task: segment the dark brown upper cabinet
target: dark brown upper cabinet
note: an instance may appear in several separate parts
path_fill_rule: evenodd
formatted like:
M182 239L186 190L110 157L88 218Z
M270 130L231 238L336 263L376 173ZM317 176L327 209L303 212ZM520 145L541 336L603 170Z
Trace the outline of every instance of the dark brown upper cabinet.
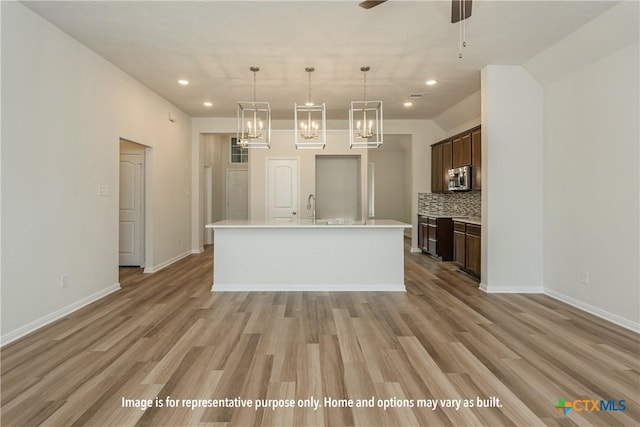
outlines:
M452 167L452 141L447 141L442 144L442 174L443 178L441 190L443 192L449 191L448 188L449 175L447 174Z
M431 159L431 189L432 193L438 193L442 192L443 181L442 156L442 144L439 144L432 146Z
M431 148L431 189L432 193L439 193L448 192L448 170L454 168L464 166L472 166L472 190L481 190L481 131L479 126L478 126L432 145Z
M477 129L471 133L471 141L472 163L473 168L472 172L473 176L472 189L475 190L481 190L482 184L482 160L481 162L482 157L481 152L482 152L481 145L481 130Z
M471 165L471 134L465 134L453 140L453 162L452 167L458 167Z

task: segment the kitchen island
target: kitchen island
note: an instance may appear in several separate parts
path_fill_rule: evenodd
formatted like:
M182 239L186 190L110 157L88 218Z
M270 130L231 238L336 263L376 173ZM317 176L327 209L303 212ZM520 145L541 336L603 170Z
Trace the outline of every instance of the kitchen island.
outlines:
M404 280L404 229L412 226L393 220L378 219L359 222L346 222L326 220L274 221L225 220L205 226L214 230L214 267L212 291L405 291Z

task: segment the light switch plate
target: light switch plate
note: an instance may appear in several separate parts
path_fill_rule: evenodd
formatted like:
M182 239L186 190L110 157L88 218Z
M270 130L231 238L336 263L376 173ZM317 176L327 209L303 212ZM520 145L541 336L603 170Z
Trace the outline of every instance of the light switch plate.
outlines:
M98 195L101 196L109 196L110 194L110 190L108 185L99 185L98 190Z

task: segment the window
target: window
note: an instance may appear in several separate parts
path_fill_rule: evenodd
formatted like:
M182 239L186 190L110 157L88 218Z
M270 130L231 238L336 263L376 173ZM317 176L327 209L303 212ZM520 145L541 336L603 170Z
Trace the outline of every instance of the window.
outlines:
M232 136L231 140L230 149L231 163L248 163L248 150L244 149L237 144L237 138Z

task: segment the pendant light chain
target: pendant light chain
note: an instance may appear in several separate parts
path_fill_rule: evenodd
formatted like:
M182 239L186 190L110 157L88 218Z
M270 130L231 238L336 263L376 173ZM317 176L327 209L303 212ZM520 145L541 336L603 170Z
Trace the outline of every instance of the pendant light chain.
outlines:
M257 74L256 70L253 70L253 100L255 104L256 98L256 74Z
M307 71L308 73L308 104L311 104L312 101L310 100L312 99L311 94L311 71Z
M364 99L365 103L367 99L367 78L366 71L364 71Z
M364 77L364 100L366 106L367 96L367 73L370 69L370 67L368 66L364 66L360 68L363 73Z

